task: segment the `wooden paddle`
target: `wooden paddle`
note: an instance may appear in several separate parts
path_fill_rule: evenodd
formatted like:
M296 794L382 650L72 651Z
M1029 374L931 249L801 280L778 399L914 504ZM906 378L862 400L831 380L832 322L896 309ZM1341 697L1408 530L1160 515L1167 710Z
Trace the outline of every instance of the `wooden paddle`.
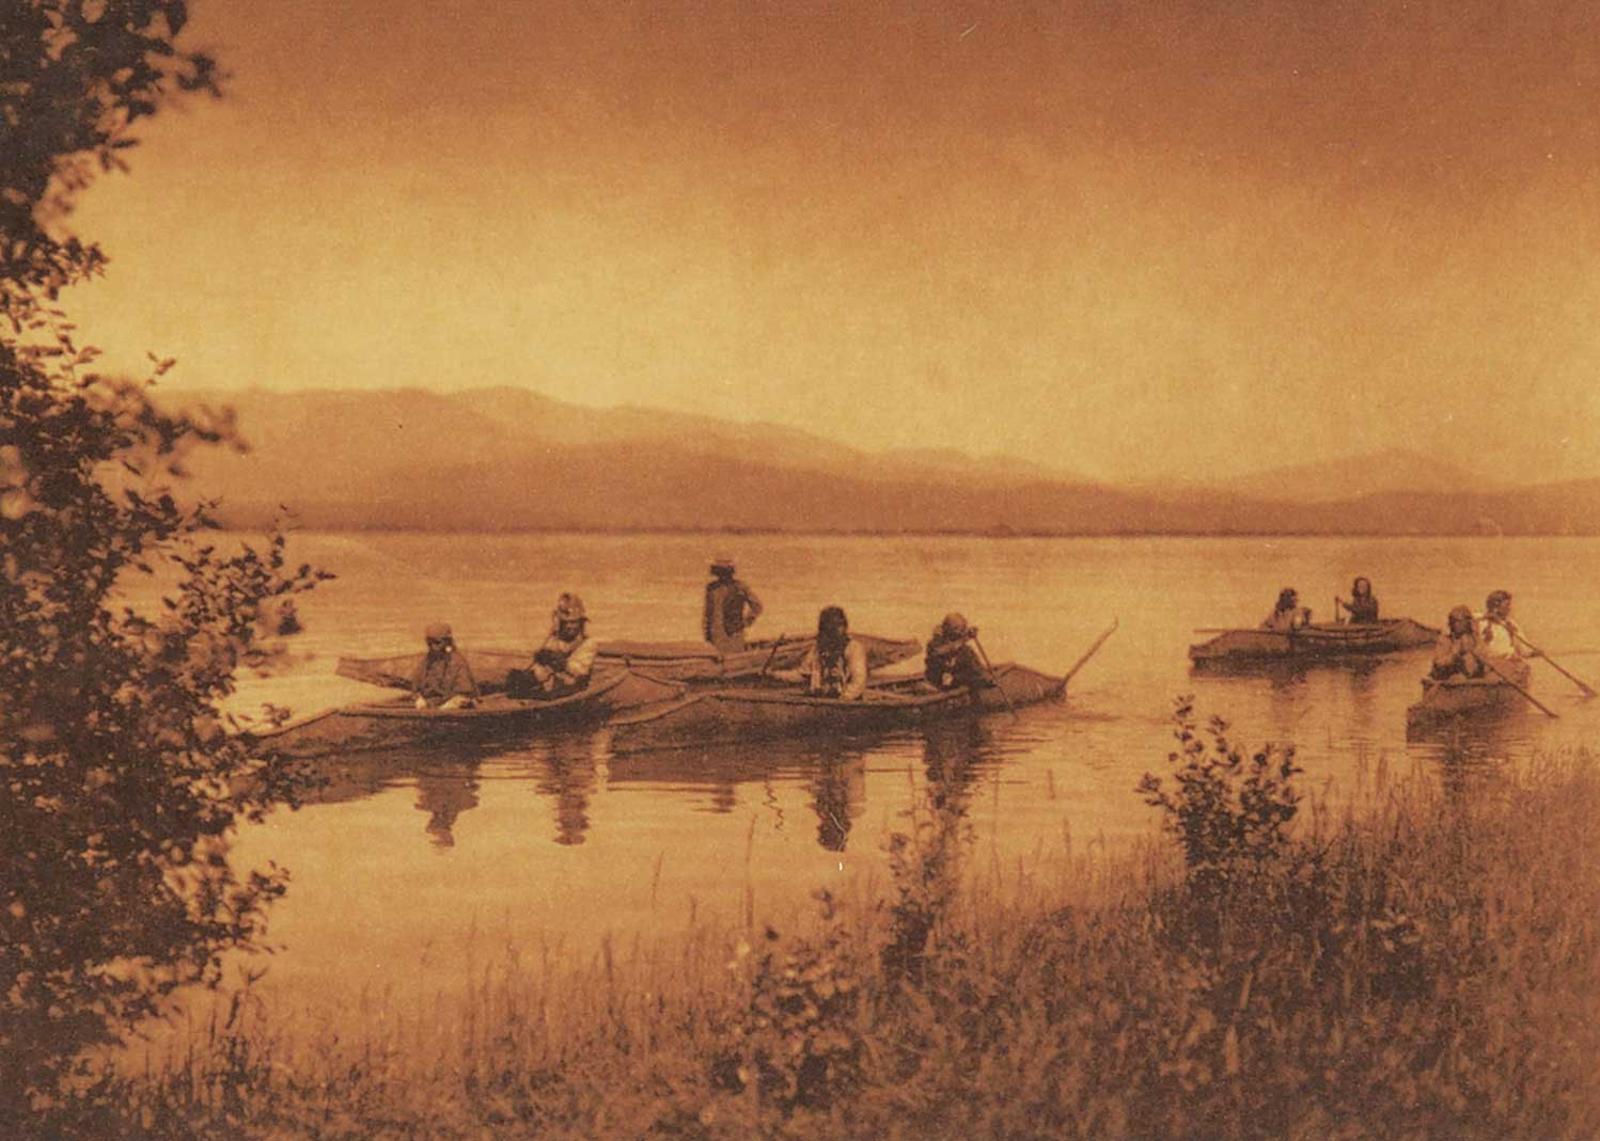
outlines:
M1008 711L1014 719L1019 716L1008 694L999 681L986 652L982 646L975 632L972 636L972 641L978 652L992 683L1001 693Z
M1597 691L1583 680L1570 672L1518 633L1516 637L1521 643L1537 657L1548 663L1551 667L1577 685L1586 697L1592 698L1597 696Z
M1114 616L1112 624L1100 635L1074 664L1064 676L1063 681L1064 686L1077 673L1100 648L1103 644L1119 627L1119 619Z
M1559 719L1558 714L1540 702L1526 689L1515 682L1496 666L1488 658L1478 657L1479 661L1502 681L1516 691L1533 705L1552 719Z

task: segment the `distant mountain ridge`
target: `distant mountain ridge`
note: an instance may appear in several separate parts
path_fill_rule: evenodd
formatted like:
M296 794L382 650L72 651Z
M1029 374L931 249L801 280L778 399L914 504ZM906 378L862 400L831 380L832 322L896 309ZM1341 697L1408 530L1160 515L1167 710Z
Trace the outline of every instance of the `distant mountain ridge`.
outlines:
M1600 534L1600 479L1512 489L1406 451L1298 466L1209 486L1116 487L1013 459L929 448L870 453L797 429L634 407L591 409L558 401L529 390L503 387L440 393L418 389L207 392L167 391L168 402L230 404L253 450L242 456L215 451L194 463L199 488L222 499L225 521L256 526L287 505L307 527L453 530L646 529L1099 534L1137 533Z

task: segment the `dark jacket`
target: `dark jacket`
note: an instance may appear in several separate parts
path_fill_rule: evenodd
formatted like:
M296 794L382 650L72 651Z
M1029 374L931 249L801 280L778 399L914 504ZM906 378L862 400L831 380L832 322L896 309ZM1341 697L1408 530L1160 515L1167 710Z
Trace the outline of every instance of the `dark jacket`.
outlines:
M734 578L717 578L708 583L705 589L703 624L704 639L723 651L739 651L746 648L744 632L762 612L763 607L759 599L747 585Z
M925 654L925 679L942 690L965 687L974 688L988 684L988 679L980 659L968 638L943 639L933 638L928 643Z
M1377 599L1372 593L1364 597L1352 597L1346 605L1346 610L1350 622L1356 624L1376 624L1380 621L1379 616L1379 604Z

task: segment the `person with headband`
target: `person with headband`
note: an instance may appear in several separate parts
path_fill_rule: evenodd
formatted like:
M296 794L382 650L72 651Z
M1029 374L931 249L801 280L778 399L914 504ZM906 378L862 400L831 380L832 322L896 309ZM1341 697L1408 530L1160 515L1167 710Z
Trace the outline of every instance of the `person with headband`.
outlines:
M478 687L466 660L456 647L450 625L436 622L425 630L426 652L414 675L412 686L416 708L456 709L470 707L479 697Z

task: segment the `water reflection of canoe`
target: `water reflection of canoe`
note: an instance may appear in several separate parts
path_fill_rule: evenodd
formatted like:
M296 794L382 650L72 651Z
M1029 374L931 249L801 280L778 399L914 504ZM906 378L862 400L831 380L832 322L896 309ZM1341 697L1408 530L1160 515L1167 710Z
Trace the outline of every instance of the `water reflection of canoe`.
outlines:
M1002 710L1015 707L1062 696L1066 680L1009 663L995 667L997 686L976 689L935 690L914 678L870 688L863 700L849 701L809 696L795 689L725 688L691 693L678 701L642 709L615 719L610 725L612 754L718 745L793 736L829 738L920 723L939 718Z
M598 674L590 685L579 692L548 700L525 700L490 694L470 709L416 709L409 698L354 704L328 710L246 738L264 755L313 757L385 750L436 742L511 738L535 730L594 723L621 710L670 700L683 694L684 686L621 671Z
M632 669L664 680L723 682L756 676L768 669L795 669L816 639L811 637L753 642L745 651L723 654L706 642L656 642L602 641L596 669L611 667ZM423 654L413 653L377 658L340 657L336 671L340 676L387 687L408 688ZM503 686L508 670L527 668L532 658L532 650L463 649L478 684L491 689ZM890 639L867 634L851 634L867 649L869 666L875 669L909 658L922 648L916 639Z
M1459 715L1481 711L1486 712L1521 706L1527 699L1512 685L1491 673L1479 678L1453 677L1443 680L1427 677L1422 680L1423 698L1407 710L1408 724L1413 726ZM1529 663L1519 659L1496 661L1496 667L1518 686L1527 689L1531 674Z
M1312 661L1376 655L1431 645L1440 632L1404 617L1372 624L1315 624L1290 632L1250 629L1225 630L1209 641L1189 647L1189 656L1195 664L1207 665L1290 659Z

